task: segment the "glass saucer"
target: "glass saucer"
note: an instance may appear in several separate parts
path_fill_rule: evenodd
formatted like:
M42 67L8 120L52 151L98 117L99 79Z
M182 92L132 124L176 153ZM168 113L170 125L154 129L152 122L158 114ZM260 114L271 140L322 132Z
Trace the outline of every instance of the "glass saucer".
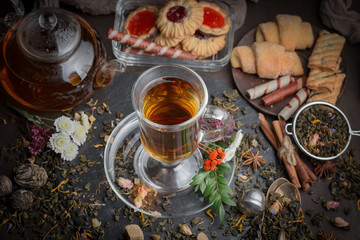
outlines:
M120 176L127 179L141 178L137 175L139 175L138 157L148 157L141 145L138 119L136 113L133 112L119 123L112 132L105 148L104 155L104 166L107 179L111 187L117 196L130 207L145 214L150 215L155 217L168 218L182 217L198 213L205 210L211 206L205 198L200 194L194 192L192 187L185 187L183 183L179 183L179 186L174 189L174 194L159 192L156 195L155 204L151 210L138 209L131 200L131 196L126 194L116 183L116 179ZM233 170L230 174L225 175L229 183L232 182L235 170L235 162L233 158L229 163ZM142 180L148 188L152 188L151 181L142 178ZM181 167L181 163L173 169L185 171ZM147 165L150 170L154 163L150 162ZM157 214L156 212L160 213L161 215ZM181 190L183 188L186 190Z

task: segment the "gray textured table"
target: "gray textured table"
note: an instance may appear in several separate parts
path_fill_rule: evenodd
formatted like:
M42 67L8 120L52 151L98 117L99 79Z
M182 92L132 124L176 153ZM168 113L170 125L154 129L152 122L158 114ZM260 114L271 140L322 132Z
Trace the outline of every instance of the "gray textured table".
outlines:
M243 35L255 27L260 23L272 20L276 14L283 13L295 14L301 16L304 21L310 21L315 27L324 28L322 24L318 13L319 1L310 0L298 1L274 0L261 0L257 3L247 1L247 6L248 10L244 25L235 34L234 45L236 45ZM360 70L359 66L360 58L360 44L351 45L347 43L344 48L343 53L348 81L345 91L338 103L338 107L342 109L347 116L351 124L352 128L356 130L360 129L360 117L359 113L360 107ZM360 231L359 225L360 219L360 211L356 211L356 202L352 201L343 201L342 206L338 212L330 211L325 212L325 219L321 228L315 227L311 225L314 233L322 230L326 232L333 231L335 237L342 239L359 239ZM81 13L71 7L61 6L82 15L98 32L105 44L109 57L113 57L111 47L111 43L105 37L108 28L113 26L114 15L98 16L93 16ZM210 92L216 91L219 86L229 90L235 88L231 72L231 67L229 63L224 69L219 72L213 73L201 73L209 85ZM317 199L321 196L328 200L332 199L329 192L329 181L322 179L310 188L315 192L311 196L307 193L301 192L304 210L313 208L317 211L325 211L322 207L310 199L312 198ZM343 215L343 208L348 205L354 207L354 211L346 218L352 226L350 231L334 228L328 221L328 219L339 215ZM1 137L0 144L5 145L15 143L16 139L20 134L16 126L0 126ZM105 231L105 239L118 239L127 223L125 220L120 222L112 223L111 227ZM119 111L128 114L132 111L128 103L119 100L119 104L111 105ZM108 93L115 89L111 87L97 91L93 97L99 99L107 99ZM127 69L129 76L135 76L146 68L134 67ZM12 166L6 165L2 161L1 165L0 174L9 174L12 170ZM0 116L5 116L7 111L4 100L4 95L2 95L0 103ZM5 239L20 239L15 235L10 235L6 234L6 229L0 227L0 232ZM358 149L360 145L360 138L354 137L350 145L351 149ZM105 207L101 215L102 218L111 218L112 208ZM126 79L122 82L120 81L112 83L120 88L120 84L132 82L136 80ZM353 9L357 9L360 13L360 1L353 1ZM192 217L174 220L180 223L186 222L189 223ZM100 168L95 171L99 177L104 177L103 173ZM217 239L232 239L229 237L222 237L220 233ZM125 84L126 94L128 94L129 89L129 85ZM269 157L269 159L275 159L273 151ZM209 220L204 214L203 219ZM197 233L197 228L193 228L194 232ZM118 100L112 99L108 100L113 102ZM215 229L219 223L215 223L214 228ZM205 232L209 235L209 231L207 229ZM147 237L149 232L144 232ZM359 157L353 160L359 161ZM305 220L309 223L309 217ZM273 120L272 116L267 119ZM82 151L86 151L85 147Z

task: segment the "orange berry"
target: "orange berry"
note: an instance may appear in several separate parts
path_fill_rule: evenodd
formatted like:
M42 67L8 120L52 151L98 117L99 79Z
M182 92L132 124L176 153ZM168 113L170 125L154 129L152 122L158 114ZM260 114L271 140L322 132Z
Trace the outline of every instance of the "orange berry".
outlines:
M217 151L219 154L223 152L222 148L218 147L220 148L217 148Z
M219 152L219 156L222 160L225 156L225 152L221 152L220 154Z
M222 163L222 159L218 159L217 161L217 165L220 165Z
M212 151L209 155L209 159L213 160L216 159L217 155L217 153L215 150L213 153Z
M210 166L206 165L205 164L203 168L205 171L210 170Z
M216 166L217 164L217 160L212 160L210 165L212 166Z
M204 166L205 165L210 165L211 161L212 160L206 159Z
M211 165L210 169L212 172L215 168L215 165Z

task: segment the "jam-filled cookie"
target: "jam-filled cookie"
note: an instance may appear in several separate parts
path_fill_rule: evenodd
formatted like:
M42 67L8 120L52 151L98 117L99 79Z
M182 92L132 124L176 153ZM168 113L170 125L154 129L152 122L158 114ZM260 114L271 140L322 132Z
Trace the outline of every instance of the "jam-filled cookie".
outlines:
M193 35L203 22L203 9L201 5L197 1L193 0L172 0L167 3L159 12L158 18L156 24L161 34L167 37L176 38L181 38L188 35Z
M217 37L210 37L206 36L197 30L194 35L186 38L181 42L184 51L190 52L195 55L196 55L197 59L204 59L215 54L225 46L226 41L226 37L225 35Z
M124 24L124 31L126 34L143 39L148 39L152 37L156 34L157 30L156 25L156 21L158 14L158 9L154 6L144 6L138 8L134 11L129 14Z
M229 30L231 25L231 20L226 11L219 6L217 4L203 1L199 2L199 3L203 8L204 9L203 22L199 29L202 33L206 34L210 34L216 36L224 35L225 33L226 35Z
M181 38L171 38L167 37L162 34L159 34L154 40L155 43L162 46L174 47L180 43L183 39L183 37Z

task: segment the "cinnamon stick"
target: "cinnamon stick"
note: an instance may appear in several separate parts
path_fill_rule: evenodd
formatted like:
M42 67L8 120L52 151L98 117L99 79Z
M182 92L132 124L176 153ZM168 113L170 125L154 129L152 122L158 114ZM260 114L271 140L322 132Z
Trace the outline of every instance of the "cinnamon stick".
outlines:
M259 113L258 118L259 116L260 124L260 128L264 134L267 139L274 148L276 150L278 150L279 146L277 142L276 138L271 128L271 127L268 122L265 118L263 114L261 113Z
M294 150L294 155L297 162L297 163L301 163L300 164L297 169L299 177L301 176L299 175L303 175L302 177L304 180L308 178L308 181L310 184L311 185L317 181L317 177L316 176L313 172L303 161L296 150ZM284 120L280 120L279 122L281 126L281 129L284 135L286 134L287 135L285 132L285 126L286 122ZM304 172L305 170L306 174L305 176ZM305 188L304 191L306 191ZM306 176L307 174L307 178Z
M299 161L301 165L302 164L309 177L310 183L311 185L315 183L317 180L317 178L313 171L309 168L307 164L304 163L297 152L295 150L294 155L295 153L295 157L298 163Z
M287 160L285 155L283 154L281 157L286 170L291 181L297 188L301 188L301 185L296 171L295 166L289 164L289 163ZM283 140L283 136L280 124L278 120L276 120L272 122L272 123L275 132L279 143L282 144Z
M304 167L302 161L298 161L298 159L295 160L297 160L297 163L295 167L297 173L302 187L303 191L305 191L309 190L310 186L310 180L309 176ZM295 157L296 158L296 154Z

